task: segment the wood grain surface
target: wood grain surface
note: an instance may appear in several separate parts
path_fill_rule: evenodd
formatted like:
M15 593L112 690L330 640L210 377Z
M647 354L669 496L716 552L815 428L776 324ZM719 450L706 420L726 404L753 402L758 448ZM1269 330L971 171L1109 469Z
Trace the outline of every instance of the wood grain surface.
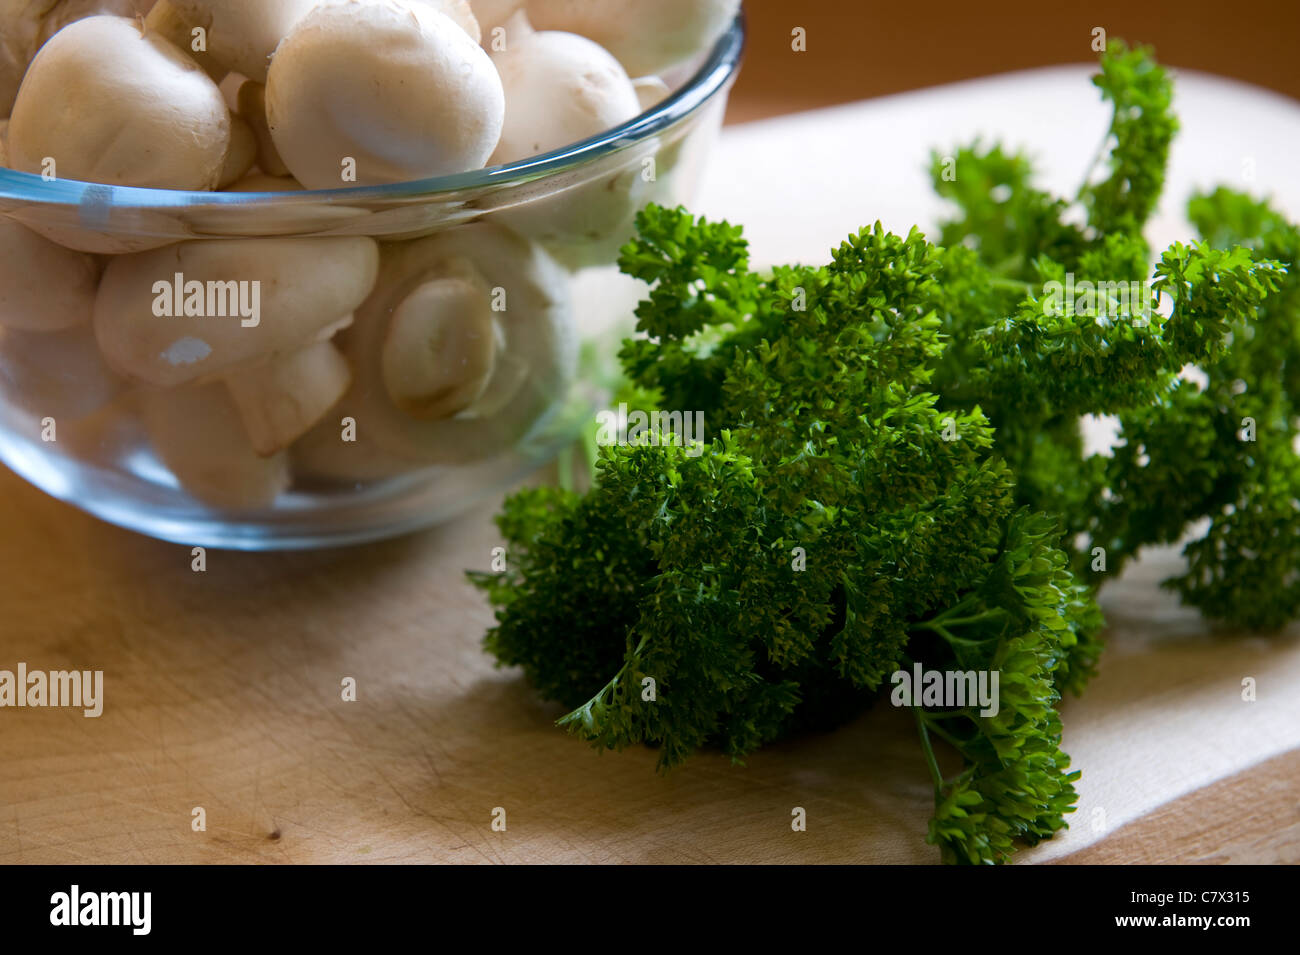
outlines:
M883 713L905 731L881 734L863 725L760 755L743 770L712 754L665 778L656 776L650 750L601 755L552 727L557 710L536 700L517 674L495 671L479 644L491 614L461 576L462 567L487 566L495 539L486 509L436 531L352 550L272 555L210 553L206 574L191 572L189 550L126 534L57 504L7 474L1 477L0 599L11 615L3 655L35 667L104 669L104 716L91 720L74 710L0 710L0 862L55 863L188 862L539 862L880 861L872 840L845 837L882 821L917 836L907 862L932 855L922 841L930 798L927 776L905 715ZM874 785L876 773L905 764L906 798ZM788 824L793 805L805 806L816 824L796 835ZM357 702L342 702L339 682L347 675L357 679ZM506 809L507 832L490 830L494 808ZM191 831L193 808L206 811L207 832Z
M1300 752L1291 751L1160 807L1140 820L1123 827L1097 843L1056 861L1062 864L1297 864L1300 860Z
M128 534L64 507L6 473L0 477L0 600L6 609L2 665L104 670L104 713L91 720L75 709L0 710L0 863L642 862L649 863L930 862L937 853L922 841L931 807L930 785L907 715L884 707L837 731L766 749L738 768L717 754L704 754L665 778L654 774L654 752L597 753L551 726L558 709L538 701L516 673L495 670L479 645L491 614L461 576L462 567L486 566L496 539L486 507L440 529L381 544L336 551L262 555L209 552L207 573L193 573L188 549ZM1296 861L1299 755L1292 753L1156 812L1066 861ZM807 810L808 832L791 831L791 810ZM357 701L342 701L342 678L357 680ZM492 831L492 812L506 811L506 832ZM206 832L191 827L195 807L205 810Z

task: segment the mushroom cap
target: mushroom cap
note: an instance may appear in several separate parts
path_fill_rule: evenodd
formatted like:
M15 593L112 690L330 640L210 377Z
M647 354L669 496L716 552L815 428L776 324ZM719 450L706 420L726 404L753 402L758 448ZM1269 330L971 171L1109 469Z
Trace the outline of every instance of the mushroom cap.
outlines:
M22 408L38 418L53 416L59 423L81 419L93 414L111 402L123 389L125 382L105 364L89 325L54 331L33 332L0 327L0 394L5 402Z
M194 27L203 27L207 33L208 56L228 72L235 72L265 84L271 57L281 41L310 10L322 0L160 0L160 5L168 4L180 20Z
M338 188L354 183L344 179L344 161L351 158L355 164L355 184L376 185L456 173L482 167L496 145L503 121L504 97L500 79L487 54L449 18L426 5L395 0L352 1L319 6L301 20L277 50L266 82L267 117L275 146L291 173L308 188Z
M340 337L341 346L353 366L354 384L338 406L338 413L356 418L358 433L386 453L423 464L463 464L507 451L534 430L566 397L576 368L577 348L566 274L538 246L497 225L480 221L421 239L386 246L375 293L357 310L355 325ZM382 359L393 313L431 277L446 276L449 263L460 261L474 269L488 290L504 292L504 310L493 312L499 341L491 373L480 396L458 416L426 421L406 413L393 404L383 376Z
M537 30L562 30L580 34L598 43L617 57L629 74L635 76L659 73L686 60L712 45L725 31L740 8L739 0L542 0L526 0L529 20Z
M108 363L121 374L152 385L169 387L219 374L304 346L362 302L374 286L379 260L377 243L366 237L286 238L199 240L114 259L104 273L94 307L95 332ZM249 304L256 293L260 312L255 324L246 324L229 301L239 292ZM178 286L184 303L192 290L200 294L194 305L216 314L172 316Z
M44 8L45 12L41 18L36 50L51 37L72 22L95 15L112 15L133 19L147 15L155 0L43 0L35 5L29 0L15 0L19 6Z
M41 0L0 0L0 71L0 116L8 116L28 65L40 47L56 32L75 20L98 14L113 14L131 17L145 15L153 0Z
M112 228L96 229L79 220L80 206L70 206L54 210L47 206L31 204L18 207L8 215L43 237L68 249L102 255L116 255L136 253L173 244L182 238L177 233L177 219L170 213L151 208L122 209L122 214L111 216L115 221Z
M505 120L499 143L491 158L491 164L509 163L589 138L632 119L642 111L635 87L620 63L596 42L569 32L547 31L528 34L491 57L500 75L506 98Z
M181 12L172 0L157 0L144 19L144 31L158 35L171 43L188 56L211 78L220 84L231 71L215 60L207 49L207 36L209 20L204 20L201 24L188 15Z
M482 39L482 27L470 0L414 0L449 17L476 43L480 43Z
M217 185L217 189L226 189L244 178L254 166L258 158L258 141L253 128L243 117L236 113L231 113L231 136L227 155Z
M239 113L249 124L256 140L256 163L260 171L268 175L278 177L289 176L289 171L276 149L268 124L266 113L265 87L249 79L241 85L236 96Z
M634 214L650 200L658 201L662 180L648 181L645 174L647 160L657 159L661 140L656 136L620 151L617 167L594 177L585 169L559 173L532 184L524 184L514 189L515 203L491 214L493 220L542 245L557 260L573 270L607 264L617 258L619 248L634 236Z
M0 32L0 115L9 115L26 69L39 46L44 12L39 5L35 5L27 0L0 0L0 23L4 24Z
M11 219L0 216L0 326L27 331L55 331L89 323L92 316L98 284L103 269L100 261L91 255L67 249L50 241Z
M524 7L526 0L469 0L469 4L481 30L482 36L481 41L490 40L492 30L499 26L503 26L513 15Z
M33 60L19 90L11 118L9 148L13 168L39 174L47 157L54 159L58 177L109 184L184 190L208 190L217 185L230 140L230 116L218 87L186 55L155 34L143 35L137 23L121 17L94 16L71 23L47 42Z

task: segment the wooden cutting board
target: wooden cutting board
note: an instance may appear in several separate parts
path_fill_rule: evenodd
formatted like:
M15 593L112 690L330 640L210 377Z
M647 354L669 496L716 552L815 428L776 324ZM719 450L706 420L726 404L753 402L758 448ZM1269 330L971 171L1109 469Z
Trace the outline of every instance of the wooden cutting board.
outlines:
M922 841L931 802L928 778L907 715L884 707L843 729L756 754L743 769L709 753L666 777L655 776L653 752L597 753L550 726L558 708L538 702L517 674L495 670L478 645L491 616L459 574L464 565L486 566L495 540L486 508L440 530L354 550L270 555L210 553L206 574L192 572L189 550L123 533L58 504L6 474L0 481L5 536L0 542L0 592L6 612L2 651L5 666L103 669L105 712L96 720L70 710L0 710L0 863L413 862L927 862L936 856ZM1293 751L1141 819L1079 854L1086 861L1300 861L1300 821L1296 815L1300 754ZM791 831L793 808L807 810L808 832ZM342 701L343 678L356 679L356 702ZM506 831L491 829L497 807L505 809ZM197 807L205 812L206 832L192 830Z
M129 535L57 503L7 473L0 475L0 667L103 669L106 676L102 717L55 709L0 709L0 863L384 862L929 862L938 856L923 840L933 794L907 714L883 706L838 731L767 749L741 768L708 753L664 778L647 750L599 754L550 725L560 710L537 700L516 672L495 670L479 644L492 615L461 571L487 566L497 539L485 506L442 528L385 543L337 551L261 555L209 552L206 573L193 572L189 549ZM1025 857L1077 861L1300 861L1300 718L1300 640L1221 642L1154 586L1177 558L1165 553L1145 562L1107 595L1111 649L1090 695L1065 707L1066 746L1084 772L1080 812L1067 839ZM1076 137L1060 138L1076 102L1075 123L1101 129L1084 70L1070 70L956 87L727 130L704 187L699 208L747 223L760 261L819 258L845 231L879 216L897 230L934 214L920 170L927 145L982 129L1047 144L1049 182L1067 176ZM1185 96L1183 162L1170 188L1231 177L1236 153L1252 148L1261 177L1300 148L1300 112L1241 88L1199 78ZM1260 709L1219 713L1241 670L1260 675ZM1270 182L1296 211L1296 185L1273 169ZM793 809L807 811L807 832L791 830ZM347 678L356 681L356 701L342 699Z

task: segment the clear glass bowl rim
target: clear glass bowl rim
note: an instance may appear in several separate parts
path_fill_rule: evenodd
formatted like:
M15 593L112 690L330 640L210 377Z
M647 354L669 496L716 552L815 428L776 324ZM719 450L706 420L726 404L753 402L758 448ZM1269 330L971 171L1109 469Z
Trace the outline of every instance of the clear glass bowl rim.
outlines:
M223 206L248 209L251 216L264 209L281 208L324 200L343 203L436 199L443 195L471 190L492 189L530 182L575 169L644 142L688 118L728 86L738 72L745 46L746 30L743 10L719 39L695 74L678 90L649 111L599 135L526 160L450 175L379 186L362 186L337 189L265 193L194 192L106 185L69 180L46 180L35 174L0 168L0 199L35 205L58 206L90 205L179 211L199 206Z

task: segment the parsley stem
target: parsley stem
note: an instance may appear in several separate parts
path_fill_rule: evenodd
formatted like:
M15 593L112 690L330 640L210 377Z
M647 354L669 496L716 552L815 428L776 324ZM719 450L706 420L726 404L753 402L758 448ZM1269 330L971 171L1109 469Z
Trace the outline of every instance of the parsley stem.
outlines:
M950 627L977 623L1006 613L1005 608L998 607L991 608L979 614L971 616L948 619L944 621L944 627Z
M942 790L943 780L930 740L926 721L923 717L920 707L912 707L925 757L929 766L936 790Z
M588 718L582 722L589 723L591 710L595 706L604 702L605 695L617 687L618 683L626 674L633 661L637 660L647 641L648 635L642 637L637 646L626 659L623 665L611 679L585 704L573 710L556 721L557 725L563 726L583 718L582 714L586 713Z
M582 444L587 472L586 477L588 488L597 476L600 450L597 440L596 432L590 428L586 428L582 435Z
M560 488L569 491L577 491L574 480L573 458L575 449L570 446L563 449L556 459L557 473L557 483Z
M942 738L960 752L963 746L967 744L970 740L962 740L943 728L938 721L938 718L921 708L917 708L928 729Z
M970 598L968 598L933 618L912 625L912 629L921 630L928 630L937 634L949 643L970 646L980 646L998 637L994 635L981 639L974 639L959 637L952 633L949 628L974 624L1006 614L1005 608L991 608L977 614L961 617L952 617L948 615L962 610Z
M1077 196L1075 201L1081 201L1092 183L1092 176L1097 166L1106 154L1111 143L1112 131L1109 126L1097 147L1085 171Z
M1025 281L1009 278L993 276L989 280L989 284L995 287L1021 290L1027 293L1032 292L1035 287L1030 283Z

